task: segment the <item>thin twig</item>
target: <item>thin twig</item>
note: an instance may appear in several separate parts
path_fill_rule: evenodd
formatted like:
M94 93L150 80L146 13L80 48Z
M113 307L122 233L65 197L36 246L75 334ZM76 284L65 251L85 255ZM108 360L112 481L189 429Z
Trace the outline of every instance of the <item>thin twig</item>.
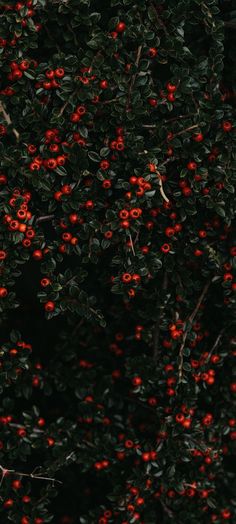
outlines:
M190 114L180 115L179 115L175 117L168 119L165 120L164 123L168 123L177 121L185 119L190 118L193 116L197 116L197 113L188 113Z
M171 140L178 136L179 136L185 133L186 132L187 132L199 127L199 124L195 124L191 126L181 130L182 131L180 131L176 133L172 136Z
M156 409L141 401L136 398L125 395L120 394L116 394L115 396L120 399L139 405L145 410L147 410L151 412L156 414Z
M133 242L131 234L129 234L130 243L132 252L135 257L136 255Z
M60 110L58 114L58 118L60 118L63 114L70 101L71 97L69 97L63 105Z
M215 351L219 344L224 333L226 328L223 328L218 335L211 349L207 358L206 363L208 363L209 362L212 355L214 351Z
M9 114L6 111L1 101L0 102L0 114L1 112L5 120L8 125L12 125L12 121ZM19 141L20 135L18 131L14 128L12 130L16 138L17 142Z
M164 191L162 180L162 178L161 174L157 171L156 171L158 178L160 193L163 199L167 202L169 202L169 200Z
M157 10L156 5L155 7L154 3L151 3L151 5L154 11L154 13L156 17L158 23L161 28L162 28L166 35L168 35L168 32L166 27L164 23L159 16Z
M37 223L48 221L55 217L55 215L53 214L49 214L51 215L47 215L39 217L36 220L36 224L39 224Z
M185 331L183 337L182 343L180 347L179 354L179 358L178 377L178 384L182 382L183 374L184 352L185 345L187 337L192 326L192 324L196 316L204 298L207 292L212 281L210 279L205 285L199 298L195 308L189 317L185 320L184 325Z
M123 98L124 95L121 96L107 100L100 102L101 105L105 105L115 102L117 102L121 99L119 98Z
M173 518L174 516L174 514L171 509L167 507L165 503L164 504L163 500L160 500L160 502L165 512L167 513L168 517Z
M168 123L169 123L185 119L190 118L193 116L197 116L197 113L188 113L190 114L183 115L179 115L179 116L164 120L163 124ZM145 128L155 129L159 127L159 124L143 124L142 127ZM198 127L198 125L195 126ZM187 128L186 130L188 130Z
M128 95L126 105L126 111L129 111L130 107L130 101L133 87L136 79L137 73L136 71L136 73L132 75L128 92ZM142 45L140 45L137 50L137 54L136 58L135 63L137 69L140 61L142 50Z
M2 483L5 476L9 474L13 474L20 477L26 477L39 480L44 480L49 481L54 483L55 482L62 484L62 482L54 478L37 475L33 473L29 473L19 472L15 470L11 469L3 468L0 464L0 469L2 473L1 481L0 482L0 487Z
M199 127L199 124L195 124L191 126L190 126L179 131L172 135L171 140L171 141L175 138L190 131ZM159 145L162 146L166 143L166 139L162 141Z
M167 301L165 296L164 298L164 302L160 305L158 313L158 316L154 327L153 334L153 358L154 362L156 362L158 357L159 341L160 335L160 324L162 315ZM167 272L165 272L163 280L162 290L165 292L167 290L168 284L168 277Z
M226 28L235 29L236 29L236 22L234 21L224 21L224 25Z

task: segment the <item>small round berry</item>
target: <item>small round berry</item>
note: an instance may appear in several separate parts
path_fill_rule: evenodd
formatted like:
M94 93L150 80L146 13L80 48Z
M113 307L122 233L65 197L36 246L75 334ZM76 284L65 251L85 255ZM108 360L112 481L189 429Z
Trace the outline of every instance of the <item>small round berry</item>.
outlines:
M149 57L152 58L156 57L158 53L157 49L155 48L150 48L148 52Z
M55 309L55 303L52 301L47 301L49 302L45 303L44 308L46 312L53 312Z
M168 82L166 85L167 91L170 93L174 93L176 91L177 87L176 85L171 83L172 82Z
M0 299L3 298L4 298L8 295L8 291L7 288L3 287L0 287Z
M4 502L3 507L6 509L10 509L13 505L14 503L13 499L9 499L11 498L8 499Z
M41 260L42 260L43 256L43 254L42 250L38 249L39 250L34 250L33 254L33 258L38 261Z
M192 161L187 164L187 169L191 171L192 171L196 170L197 166L196 162Z
M158 102L157 101L155 98L150 98L149 97L148 102L151 107L156 107Z
M103 90L108 88L108 81L106 80L101 80L99 86L100 84L100 88L103 89Z
M229 121L224 121L222 124L222 128L224 132L229 132L232 130L232 126L233 127L231 122Z
M149 452L143 452L141 456L143 461L146 462L150 461L151 457Z
M161 247L161 251L165 254L167 254L170 250L171 249L169 244L167 243L163 244Z
M87 210L92 210L94 207L94 202L92 200L88 200L87 202L86 200L85 206Z
M121 21L122 22L119 22L116 26L115 31L118 33L120 33L124 32L126 28L126 24L125 23Z
M202 133L198 133L194 135L193 134L192 139L196 142L202 142L204 139L204 137Z
M55 76L58 78L63 78L65 74L65 72L63 68L58 68L53 72L55 72Z
M139 376L135 376L132 380L132 385L136 387L142 385L142 381L143 382L141 377Z

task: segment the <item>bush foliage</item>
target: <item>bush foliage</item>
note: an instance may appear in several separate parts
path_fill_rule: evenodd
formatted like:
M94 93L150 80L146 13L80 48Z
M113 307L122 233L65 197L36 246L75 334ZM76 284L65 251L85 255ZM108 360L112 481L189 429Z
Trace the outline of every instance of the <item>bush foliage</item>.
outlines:
M19 524L107 524L111 523L184 524L235 522L236 514L234 467L236 431L235 404L236 385L235 372L236 340L233 327L236 283L233 274L236 250L233 226L235 213L235 73L232 74L236 46L234 34L235 12L232 1L203 0L33 0L14 2L1 2L0 61L0 163L0 220L1 400L0 417L1 521Z

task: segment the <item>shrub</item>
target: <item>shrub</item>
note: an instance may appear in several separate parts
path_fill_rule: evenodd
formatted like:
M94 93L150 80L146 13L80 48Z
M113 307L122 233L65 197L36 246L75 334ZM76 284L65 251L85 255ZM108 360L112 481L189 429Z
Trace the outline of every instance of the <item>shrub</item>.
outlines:
M1 64L0 107L1 188L0 255L1 272L0 301L2 330L1 343L1 519L18 524L40 524L54 521L61 524L161 523L187 524L233 522L236 517L235 481L233 474L236 435L234 362L236 341L233 328L236 283L233 274L236 250L234 233L235 139L235 108L234 77L231 73L235 48L233 2L212 0L140 0L136 3L129 0L33 0L13 2L1 4L0 60Z

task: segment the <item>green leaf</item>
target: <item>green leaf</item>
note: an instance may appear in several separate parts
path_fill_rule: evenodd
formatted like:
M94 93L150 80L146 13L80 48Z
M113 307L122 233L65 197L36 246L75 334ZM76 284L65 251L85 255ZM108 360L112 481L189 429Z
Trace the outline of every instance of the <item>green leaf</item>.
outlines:
M100 162L101 159L99 155L97 155L99 154L93 151L89 151L88 153L88 157L93 161L96 162Z

